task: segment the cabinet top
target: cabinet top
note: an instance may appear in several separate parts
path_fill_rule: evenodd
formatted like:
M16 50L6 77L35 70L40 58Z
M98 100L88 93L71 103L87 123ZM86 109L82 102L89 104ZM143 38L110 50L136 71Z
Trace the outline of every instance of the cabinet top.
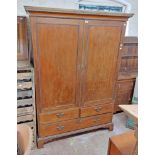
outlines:
M94 16L92 15L103 16L108 16L119 17L123 17L128 18L133 16L135 14L131 13L115 13L109 12L93 11L84 10L68 9L59 9L55 8L43 7L38 7L28 6L24 6L26 11L31 14L35 13L36 16L36 13L56 13L67 14L82 15L89 15Z

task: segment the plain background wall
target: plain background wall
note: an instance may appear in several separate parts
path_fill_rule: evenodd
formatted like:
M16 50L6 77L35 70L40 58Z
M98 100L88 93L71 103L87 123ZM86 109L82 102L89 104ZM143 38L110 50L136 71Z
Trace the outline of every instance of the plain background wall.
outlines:
M18 0L17 3L17 15L21 15L25 16L26 14L25 9L24 11L24 6L40 6L56 8L73 9L78 9L78 4L79 6L78 0ZM129 3L131 8L130 7L130 12L135 14L134 15L131 19L130 18L127 25L126 36L138 36L138 0L119 0L117 1ZM93 3L98 2L95 4L111 5L116 4L114 5L119 5L111 0L89 0L87 1L89 2L83 2L81 3ZM89 1L93 1L91 2L90 2Z
M129 23L128 27L128 31L127 35L132 36L138 36L138 0L124 0L131 4L131 8L130 12L135 14L134 15L132 18L129 19L128 25Z

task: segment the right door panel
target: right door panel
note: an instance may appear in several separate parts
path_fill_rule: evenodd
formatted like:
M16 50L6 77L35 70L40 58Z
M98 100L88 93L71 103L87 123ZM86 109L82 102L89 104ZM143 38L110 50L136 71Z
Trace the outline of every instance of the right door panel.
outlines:
M122 27L122 23L119 22L103 21L87 20L89 21L85 21L84 28L85 26L85 43L84 41L85 52L83 56L83 80L82 97L82 101L84 105L88 104L93 105L91 104L99 103L112 102L114 98L114 92L116 77L116 73L118 60L119 50L119 46L121 37Z

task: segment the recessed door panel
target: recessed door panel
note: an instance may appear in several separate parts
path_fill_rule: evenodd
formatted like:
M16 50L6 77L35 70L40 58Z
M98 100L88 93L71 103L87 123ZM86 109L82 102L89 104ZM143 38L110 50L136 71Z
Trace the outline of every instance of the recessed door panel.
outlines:
M59 19L49 18L38 18L36 25L36 35L37 55L37 59L35 60L38 65L38 81L39 87L36 93L39 93L39 99L40 97L39 103L41 111L48 111L53 108L59 107L72 106L76 106L77 102L76 100L77 96L78 74L77 68L79 61L79 56L78 58L80 47L79 49L80 43L80 21L78 20Z
M119 51L119 47L121 35L121 24L120 24L116 22L109 22L103 21L105 22L97 21L88 21L88 22L85 26L85 48L84 63L83 61L85 71L84 72L83 76L84 80L83 95L82 99L84 104L90 103L94 103L102 101L109 101L113 99L113 96L116 78L116 74L118 59Z

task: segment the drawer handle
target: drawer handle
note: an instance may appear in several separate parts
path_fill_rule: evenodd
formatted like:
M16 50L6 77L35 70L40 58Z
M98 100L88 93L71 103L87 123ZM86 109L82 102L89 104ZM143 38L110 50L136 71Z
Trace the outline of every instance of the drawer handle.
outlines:
M64 129L64 126L59 126L58 125L57 130L59 130L59 131Z
M98 123L96 122L100 121L100 118L95 118L94 121L94 123Z
M63 117L64 115L64 113L58 113L55 115L59 118Z
M96 113L97 112L100 112L102 109L102 107L99 107L95 108Z

